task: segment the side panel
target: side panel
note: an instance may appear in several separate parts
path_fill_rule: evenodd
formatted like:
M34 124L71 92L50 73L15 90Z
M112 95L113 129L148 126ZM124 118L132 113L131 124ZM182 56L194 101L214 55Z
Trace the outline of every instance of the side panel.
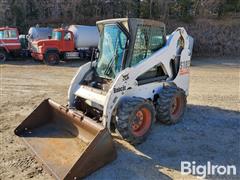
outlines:
M180 64L179 71L176 77L173 82L179 87L183 89L185 92L187 96L188 94L189 88L190 70L191 59L193 46L193 39L191 36L187 35L186 31L181 31L181 35L183 36L185 43L184 49L182 50L180 60Z
M15 39L4 39L0 40L0 47L3 47L5 50L9 52L15 50L19 50L21 49L21 45L18 39L17 38Z
M186 95L188 95L189 84L190 66L191 56L189 56L189 54L188 50L184 49L182 52L182 53L180 61L180 68L178 74L174 80L174 82L177 86L181 88L185 91Z
M91 67L91 62L89 62L81 66L72 80L68 91L68 103L69 107L72 107L74 102L75 94L75 93L80 87L81 82L82 80L89 71L90 71Z

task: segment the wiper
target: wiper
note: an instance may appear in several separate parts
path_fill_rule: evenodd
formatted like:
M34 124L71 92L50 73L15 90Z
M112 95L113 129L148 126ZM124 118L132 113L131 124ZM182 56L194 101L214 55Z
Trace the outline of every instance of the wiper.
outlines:
M114 55L111 59L108 65L107 66L106 70L104 71L104 75L109 75L110 71L111 68L116 57L118 53L118 46L117 45L119 40L118 38L115 44L115 50Z
M104 75L109 75L110 70L113 64L114 60L117 55L116 52L115 54L111 59L108 65L107 66L106 70L104 71Z

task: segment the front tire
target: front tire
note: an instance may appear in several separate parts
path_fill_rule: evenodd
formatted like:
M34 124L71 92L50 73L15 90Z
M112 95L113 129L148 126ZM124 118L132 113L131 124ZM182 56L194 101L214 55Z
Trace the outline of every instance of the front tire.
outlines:
M7 57L7 53L5 51L1 51L0 49L0 63L4 63L6 61Z
M55 65L59 64L60 60L59 54L56 52L48 52L47 54L46 52L44 59L44 63L48 65Z
M115 123L116 131L121 135L123 139L127 140L130 143L134 145L139 144L146 140L147 136L148 136L151 129L152 125L155 120L155 110L153 104L149 101L142 98L134 97L133 97L122 101L119 106L117 110L116 120Z
M184 114L186 107L186 101L187 103L186 96L184 90L181 89L176 86L175 86L168 85L164 86L162 90L159 94L159 97L156 101L156 109L157 117L156 115L157 120L165 124L174 124L180 121L182 118Z

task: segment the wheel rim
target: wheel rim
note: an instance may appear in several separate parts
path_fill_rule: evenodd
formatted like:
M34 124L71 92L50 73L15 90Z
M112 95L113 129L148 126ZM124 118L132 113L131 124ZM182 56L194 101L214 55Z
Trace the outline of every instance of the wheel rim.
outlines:
M57 55L53 54L50 54L48 57L49 62L51 63L55 63L57 58Z
M140 109L136 112L134 120L132 122L131 127L132 133L136 136L142 136L147 132L151 125L151 112L146 108L142 108Z
M1 53L0 54L0 61L4 61L5 59L5 55Z
M182 107L183 105L181 96L178 95L176 96L172 99L171 105L171 109L170 112L173 118L176 119L180 117L182 111Z

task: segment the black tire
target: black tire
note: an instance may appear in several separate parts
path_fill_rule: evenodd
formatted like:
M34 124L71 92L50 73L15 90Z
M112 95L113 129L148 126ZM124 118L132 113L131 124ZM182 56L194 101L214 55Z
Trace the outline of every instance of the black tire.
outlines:
M6 61L7 57L7 53L5 51L1 50L0 51L0 63L4 63Z
M55 52L47 52L45 55L44 59L44 63L48 65L55 65L59 64L60 60L59 53Z
M115 122L116 132L121 135L121 137L130 143L134 145L142 143L146 138L149 135L153 122L155 122L155 109L152 103L149 101L142 98L134 97L123 100L118 107ZM140 115L141 117L138 116Z
M185 92L181 89L176 86L170 85L164 85L163 89L162 90L159 94L159 98L156 101L156 105L155 103L156 109L156 117L157 121L159 121L165 124L174 124L180 121L182 118L184 114L186 108L186 104L187 102Z

